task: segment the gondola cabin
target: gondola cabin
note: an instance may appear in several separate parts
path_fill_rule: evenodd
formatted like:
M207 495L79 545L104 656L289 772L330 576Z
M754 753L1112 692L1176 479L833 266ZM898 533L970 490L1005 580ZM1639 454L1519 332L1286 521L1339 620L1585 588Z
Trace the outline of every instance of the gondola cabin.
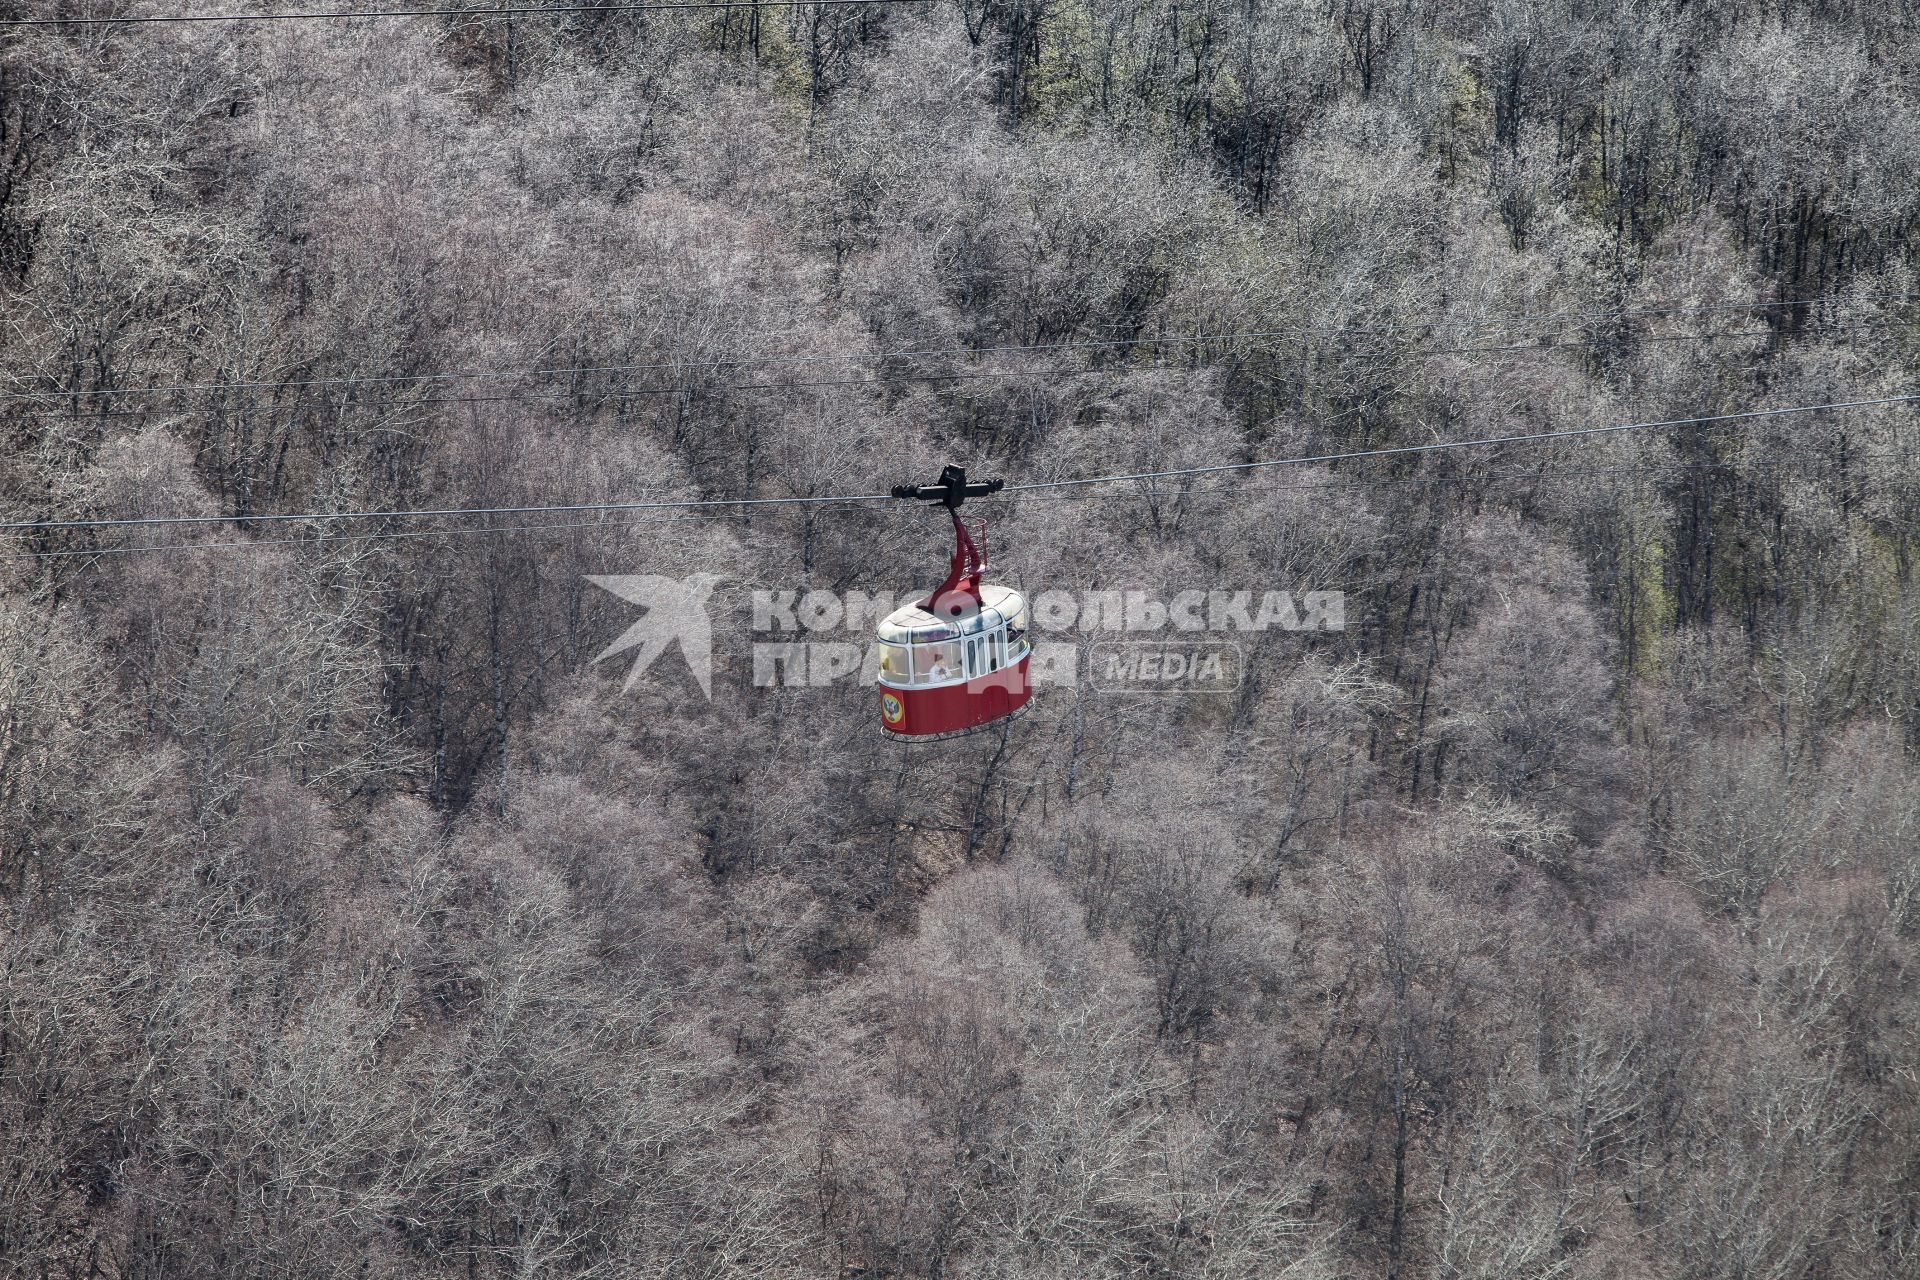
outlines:
M880 659L879 683L883 726L892 733L913 736L961 732L1000 719L1023 707L1032 693L1029 681L1030 640L1026 602L1018 592L1004 586L985 584L979 588L979 606L955 618L942 618L918 604L896 610L878 628Z
M937 485L895 487L894 497L937 502L949 508L955 533L955 547L946 581L925 599L891 613L878 627L880 711L884 730L903 739L964 733L1013 714L1025 706L1031 696L1029 620L1026 602L1018 592L1001 585L983 583L986 556L957 512L964 498L996 492L1003 486L998 480L967 484L963 469L949 465Z

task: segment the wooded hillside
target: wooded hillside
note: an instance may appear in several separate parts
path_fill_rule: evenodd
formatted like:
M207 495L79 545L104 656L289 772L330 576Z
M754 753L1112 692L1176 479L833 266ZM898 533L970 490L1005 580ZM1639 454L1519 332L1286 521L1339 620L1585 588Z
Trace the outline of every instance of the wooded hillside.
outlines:
M24 18L183 13L158 1L9 0L0 10L0 971L0 1275L30 1278L576 1277L1317 1280L1903 1280L1920 1266L1920 404L1920 193L1920 4L1671 0L943 0L323 21L14 25ZM996 572L1036 591L1343 590L1345 630L1250 633L1235 694L1115 697L1078 677L987 734L911 747L883 739L871 686L756 687L747 650L751 590L903 592L937 582L947 554L939 513L879 502L269 521L260 517L875 495L957 463L1018 485L1667 421L1674 426L1005 495L981 502ZM713 575L713 698L670 652L638 679L600 654L637 612L589 575Z

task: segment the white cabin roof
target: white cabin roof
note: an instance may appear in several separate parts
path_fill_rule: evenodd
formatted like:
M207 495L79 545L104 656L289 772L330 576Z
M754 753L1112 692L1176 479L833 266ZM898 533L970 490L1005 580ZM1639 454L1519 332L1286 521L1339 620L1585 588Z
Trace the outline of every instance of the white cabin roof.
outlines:
M952 619L940 618L916 605L905 606L893 612L878 627L880 640L894 643L928 643L995 629L1024 609L1024 598L1011 588L994 584L983 584L980 589L982 605L978 612Z

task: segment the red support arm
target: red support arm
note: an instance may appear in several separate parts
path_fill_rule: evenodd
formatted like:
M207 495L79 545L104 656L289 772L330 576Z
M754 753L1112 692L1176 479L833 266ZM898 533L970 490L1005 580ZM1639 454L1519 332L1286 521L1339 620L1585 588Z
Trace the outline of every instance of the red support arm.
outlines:
M919 607L944 618L955 618L976 611L981 607L980 584L987 563L983 554L955 509L952 513L956 542L948 576L930 596L919 602Z

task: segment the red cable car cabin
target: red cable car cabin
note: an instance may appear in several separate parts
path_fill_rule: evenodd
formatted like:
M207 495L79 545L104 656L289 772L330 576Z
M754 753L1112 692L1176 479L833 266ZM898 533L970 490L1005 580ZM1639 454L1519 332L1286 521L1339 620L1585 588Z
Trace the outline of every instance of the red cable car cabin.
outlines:
M960 468L950 466L943 472L941 485L897 488L894 495L940 501L952 512L957 542L947 579L926 599L891 613L878 627L882 726L894 736L920 737L964 732L1006 717L1023 707L1031 697L1029 620L1025 599L1009 587L981 583L987 560L956 512L961 500L1000 489L1000 480L968 485Z
M1017 710L1030 699L1028 619L1024 599L1009 587L981 585L977 610L962 618L945 620L918 604L899 609L880 624L880 683L883 726L892 733L911 736L957 732L995 721Z

